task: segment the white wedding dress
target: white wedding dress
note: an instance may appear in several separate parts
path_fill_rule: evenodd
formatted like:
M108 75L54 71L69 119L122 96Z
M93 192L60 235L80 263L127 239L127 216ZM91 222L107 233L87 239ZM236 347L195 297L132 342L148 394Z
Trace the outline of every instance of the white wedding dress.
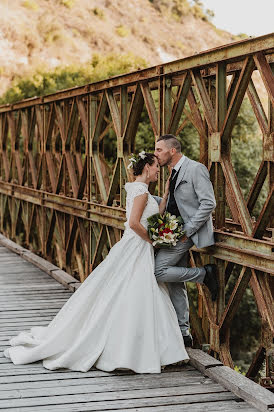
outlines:
M88 371L92 366L105 371L111 371L117 368L125 368L140 373L161 373L161 366L177 362L188 358L174 309L165 285L157 283L154 273L154 256L153 247L130 229L128 223L134 197L149 192L146 183L134 182L125 184L127 195L125 231L120 241L114 245L106 258L91 274L71 297L47 327L34 327L28 332L23 332L10 340L11 347L5 350L4 354L15 364L25 364L43 360L43 366L48 369L66 368L77 371ZM148 194L148 201L140 222L147 228L147 218L159 211L158 204L151 194Z

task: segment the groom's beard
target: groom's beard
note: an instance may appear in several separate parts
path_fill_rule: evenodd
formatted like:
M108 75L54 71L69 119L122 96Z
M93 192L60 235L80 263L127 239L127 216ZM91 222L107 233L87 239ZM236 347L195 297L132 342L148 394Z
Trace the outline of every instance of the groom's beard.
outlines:
M169 166L171 162L171 159L169 159L164 163L160 164L161 167ZM159 160L158 161L159 163Z

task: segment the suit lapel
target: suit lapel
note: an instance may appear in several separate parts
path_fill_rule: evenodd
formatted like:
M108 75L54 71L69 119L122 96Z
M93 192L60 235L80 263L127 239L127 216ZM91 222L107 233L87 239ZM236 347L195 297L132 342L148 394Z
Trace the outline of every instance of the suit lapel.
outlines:
M186 156L181 167L178 174L175 187L174 191L175 191L181 180L182 180L188 166L189 162L189 158L187 157Z

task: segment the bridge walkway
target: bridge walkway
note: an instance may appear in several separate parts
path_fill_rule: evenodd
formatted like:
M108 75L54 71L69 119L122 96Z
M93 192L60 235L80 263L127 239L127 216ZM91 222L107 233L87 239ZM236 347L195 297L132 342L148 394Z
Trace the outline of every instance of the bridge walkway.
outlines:
M66 370L50 371L44 369L41 362L25 365L16 366L3 356L3 351L8 345L9 339L20 331L28 329L35 325L46 326L73 293L38 267L27 261L16 253L1 245L0 239L0 298L1 302L0 313L0 411L57 411L105 411L109 410L126 411L176 412L181 411L233 412L237 411L252 412L259 410L272 410L270 403L266 405L258 403L258 409L246 402L219 383L204 374L193 366L199 363L199 356L195 358L195 350L191 351L194 361L187 365L166 367L161 374L153 375L138 375L124 371L108 373L93 369L86 373L74 372ZM210 369L221 370L218 366ZM201 360L200 369L208 366L203 366ZM212 357L212 367L215 361ZM257 385L259 389L268 392ZM198 349L197 353L204 354Z

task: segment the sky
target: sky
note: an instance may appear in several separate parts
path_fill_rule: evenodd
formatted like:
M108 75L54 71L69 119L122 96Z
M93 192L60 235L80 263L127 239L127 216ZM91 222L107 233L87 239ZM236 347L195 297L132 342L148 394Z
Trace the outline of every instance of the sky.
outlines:
M226 30L235 35L242 33L255 37L274 32L274 0L201 0L205 7L205 9L210 9L214 11L215 15L212 21L216 27Z

